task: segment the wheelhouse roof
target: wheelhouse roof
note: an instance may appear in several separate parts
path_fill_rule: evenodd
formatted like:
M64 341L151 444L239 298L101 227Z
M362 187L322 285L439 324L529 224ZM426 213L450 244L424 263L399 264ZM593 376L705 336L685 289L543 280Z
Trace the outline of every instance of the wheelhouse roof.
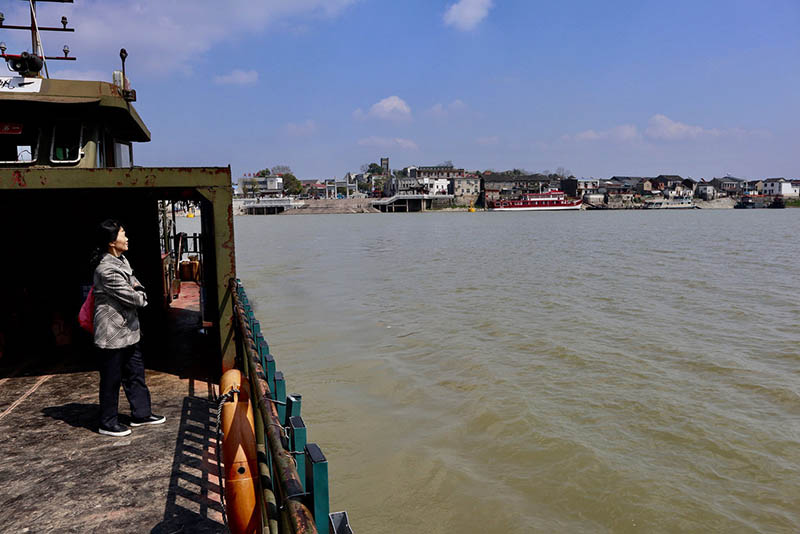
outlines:
M51 116L57 119L64 117L64 104L77 106L76 112L88 112L96 116L120 139L137 142L148 142L152 138L149 131L133 106L124 99L118 86L109 82L42 79L41 91L34 93L17 93L0 91L0 108L4 117L12 116L11 111L21 112L26 119L42 120Z

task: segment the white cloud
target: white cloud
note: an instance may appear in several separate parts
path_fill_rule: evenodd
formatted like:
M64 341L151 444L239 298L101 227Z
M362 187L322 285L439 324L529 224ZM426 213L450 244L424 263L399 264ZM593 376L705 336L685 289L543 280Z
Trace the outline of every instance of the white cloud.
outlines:
M440 118L444 118L453 113L466 109L466 105L461 99L457 99L448 104L437 103L428 110L428 114Z
M128 62L133 80L137 77L136 72L168 74L175 71L190 72L196 60L211 49L235 49L231 44L246 34L255 34L284 23L298 25L313 17L334 17L359 0L228 0L222 3L205 0L138 0L134 1L110 0L84 0L75 4L63 4L55 14L68 16L70 27L75 27L77 32L68 35L67 43L81 64L93 69L100 67L103 72L119 68L118 50L124 46L129 54ZM6 11L6 23L23 24L27 15L21 2L19 6ZM11 50L30 48L30 40L25 41L23 32L15 32L21 34L19 38L10 36L5 38ZM53 23L52 12L43 9L40 17ZM60 55L59 47L52 51L45 40L45 51L50 55Z
M358 144L361 146L375 147L380 148L400 148L408 150L418 150L418 145L413 141L408 139L398 138L388 138L372 136L358 140Z
M562 135L561 140L567 142L573 141L586 142L605 141L628 142L647 140L655 142L662 141L707 140L721 138L770 137L769 132L736 128L727 129L709 128L688 124L673 120L662 114L657 114L650 117L646 128L641 132L636 125L630 124L620 125L607 130L598 130L590 129L574 134Z
M311 135L316 132L317 128L316 122L308 118L306 121L299 123L288 123L286 128L289 134L295 136L307 136Z
M404 100L397 96L390 96L372 105L368 112L364 113L360 108L354 111L353 116L358 119L373 118L396 121L403 121L411 119L411 108Z
M473 29L484 19L488 16L489 11L493 6L493 0L461 0L449 6L445 12L443 17L445 25L454 27L463 31L468 31Z
M500 140L498 136L487 136L485 137L480 137L475 140L476 144L484 146L494 146L499 144Z
M247 70L235 69L226 75L215 76L213 80L215 84L224 85L252 85L257 83L259 76L258 72L254 70Z
M648 137L653 139L674 141L678 140L697 139L703 137L718 137L725 132L718 129L705 129L699 126L690 125L673 120L661 114L656 114L650 118L648 126L645 132Z
M593 141L608 140L624 142L637 140L642 137L635 125L627 124L623 124L607 130L596 131L592 129L586 130L574 135L565 135L561 139L567 141L573 140L578 141Z

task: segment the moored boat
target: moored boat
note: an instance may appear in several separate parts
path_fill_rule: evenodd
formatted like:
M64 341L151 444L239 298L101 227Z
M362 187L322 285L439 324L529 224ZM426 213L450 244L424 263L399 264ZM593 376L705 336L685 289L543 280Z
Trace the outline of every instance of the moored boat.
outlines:
M550 211L577 210L581 208L582 204L582 199L569 199L564 192L557 190L551 190L543 193L532 193L524 194L518 199L501 199L488 202L488 211Z
M644 209L693 209L697 207L691 198L677 198L673 199L649 199L644 201L643 206Z

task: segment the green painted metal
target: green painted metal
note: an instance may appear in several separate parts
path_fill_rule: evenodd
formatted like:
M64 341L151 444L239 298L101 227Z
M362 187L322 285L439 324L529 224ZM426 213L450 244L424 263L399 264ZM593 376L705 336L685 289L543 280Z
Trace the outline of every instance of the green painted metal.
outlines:
M315 520L319 534L329 534L329 524L328 519L329 509L328 466L326 458L317 444L313 443L308 443L305 448L306 478L305 488L310 495L310 508Z
M295 457L297 471L300 479L303 484L306 491L309 489L305 487L306 476L305 478L305 447L307 443L307 428L301 416L290 416L288 426L290 445L290 451Z
M53 115L54 106L60 106L60 114L65 113L75 107L80 107L83 114L95 117L109 128L117 139L138 142L148 142L152 138L149 131L133 106L124 99L120 88L112 83L96 81L83 81L52 79L42 79L41 88L37 93L24 93L0 92L0 109L25 105L32 121L42 116L48 117Z
M48 168L30 167L0 168L0 191L55 192L71 190L139 190L151 192L156 198L160 195L168 197L187 193L204 198L211 210L203 209L204 226L213 227L213 235L207 236L212 244L214 263L215 280L210 280L207 298L217 306L218 317L208 319L215 322L211 328L218 329L223 372L235 366L235 345L232 341L234 327L230 280L235 277L235 258L231 176L229 167L206 167L202 168L176 167L94 168ZM35 203L35 193L30 200Z
M275 397L274 382L276 370L276 364L274 358L271 354L267 353L264 358L265 366L262 366L265 373L265 377L266 381L270 388L270 396L274 401Z
M301 406L301 402L302 396L299 394L292 394L287 396L286 405L286 414L284 422L284 426L288 426L291 417L300 416Z
M281 371L276 371L274 377L274 400L282 404L277 404L278 418L281 422L285 420L286 408L285 404L286 400L286 386L284 376Z
M248 328L246 316L239 289L231 279L230 290L235 312L237 341L241 346L241 356L247 363L242 362L242 367L247 366L250 370L251 395L254 411L254 416L262 420L272 466L272 479L278 506L271 517L277 520L285 527L280 531L295 534L312 534L318 532L311 512L303 501L305 491L297 470L293 456L286 448L290 446L284 435L284 427L279 423L283 420L279 415L277 406L267 398L270 388L264 376L266 372L259 368L261 363L252 333ZM282 395L285 399L285 384L282 373L275 372L276 379L283 387ZM327 517L323 520L327 526Z

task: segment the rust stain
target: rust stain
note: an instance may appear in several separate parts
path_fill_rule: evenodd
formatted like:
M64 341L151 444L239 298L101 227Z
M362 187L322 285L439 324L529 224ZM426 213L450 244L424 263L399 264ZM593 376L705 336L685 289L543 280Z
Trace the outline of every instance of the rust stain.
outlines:
M43 186L47 184L48 180L46 176L44 175L40 175L40 182Z
M23 176L21 171L14 171L13 174L13 180L16 185L20 187L27 187L27 184L24 177Z
M152 174L149 174L145 176L145 180L144 182L146 186L152 186L155 184L156 180L156 176Z

